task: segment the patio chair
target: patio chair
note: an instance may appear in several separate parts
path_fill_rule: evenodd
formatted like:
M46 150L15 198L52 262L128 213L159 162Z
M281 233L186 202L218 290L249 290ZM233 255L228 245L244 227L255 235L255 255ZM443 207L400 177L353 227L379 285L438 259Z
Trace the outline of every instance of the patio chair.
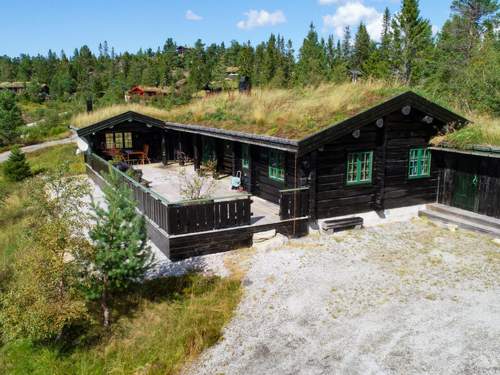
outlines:
M125 161L125 159L122 153L119 149L115 148L112 148L104 150L102 152L109 157L110 157L111 160L118 161Z
M151 163L151 162L148 156L149 154L149 144L144 144L143 149L142 151L136 151L128 152L127 157L128 155L129 160L134 158L135 156L139 161L140 159L141 164L145 164L145 160L149 163Z

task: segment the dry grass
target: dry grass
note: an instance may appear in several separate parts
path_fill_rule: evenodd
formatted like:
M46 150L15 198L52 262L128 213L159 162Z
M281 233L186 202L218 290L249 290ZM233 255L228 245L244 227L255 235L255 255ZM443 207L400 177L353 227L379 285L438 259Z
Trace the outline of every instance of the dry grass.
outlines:
M167 110L137 104L112 106L87 114L80 114L74 117L71 122L75 127L84 127L130 110L157 118L174 122L191 123L221 128L288 138L299 139L359 113L407 90L406 87L381 81L370 80L354 85L350 83L338 84L324 84L319 87L287 90L283 89L254 89L250 95L237 93L216 95L194 100L186 105Z
M462 148L466 148L471 145L500 146L500 118L486 115L472 113L467 117L473 122L464 128L440 137L436 137L433 141L434 145L445 142L453 147Z

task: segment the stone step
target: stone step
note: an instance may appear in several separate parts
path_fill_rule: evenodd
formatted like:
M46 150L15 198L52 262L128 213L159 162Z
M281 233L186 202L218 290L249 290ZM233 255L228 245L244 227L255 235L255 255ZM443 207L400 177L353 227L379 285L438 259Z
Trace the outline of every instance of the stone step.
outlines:
M437 203L426 205L426 209L431 211L438 212L443 214L455 216L480 225L497 228L500 231L500 219L484 215L462 209L441 204Z
M461 228L479 232L489 234L495 237L500 237L500 228L495 227L478 223L459 216L454 215L441 212L434 210L425 209L418 212L420 217L425 217L432 220L447 224L452 224L456 225Z

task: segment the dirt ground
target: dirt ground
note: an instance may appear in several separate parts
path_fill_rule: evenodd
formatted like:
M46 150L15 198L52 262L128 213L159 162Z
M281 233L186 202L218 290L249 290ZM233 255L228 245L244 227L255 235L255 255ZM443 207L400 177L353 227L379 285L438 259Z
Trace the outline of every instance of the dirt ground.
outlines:
M489 237L461 230L455 232L435 226L420 219L410 222L393 224L329 236L313 235L289 242L280 248L268 250L249 249L218 255L228 269L244 273L245 295L233 319L224 331L224 338L207 352L185 372L192 374L476 374L500 374L500 247Z

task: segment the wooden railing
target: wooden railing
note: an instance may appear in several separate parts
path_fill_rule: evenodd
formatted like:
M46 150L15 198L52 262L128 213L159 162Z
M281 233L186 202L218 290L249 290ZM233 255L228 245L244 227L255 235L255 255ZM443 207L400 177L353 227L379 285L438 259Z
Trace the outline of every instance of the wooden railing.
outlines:
M108 173L112 170L119 176L121 183L126 184L133 193L138 209L158 226L169 234L176 235L243 226L251 224L251 202L250 195L242 195L204 200L191 200L173 203L168 201L158 194L142 185L126 174L122 172L100 157L94 154L85 154L85 161L92 170L105 178Z
M105 178L108 173L113 170L119 178L121 183L127 185L132 192L133 197L137 202L137 208L146 216L162 229L168 233L168 206L169 202L164 198L158 194L147 188L97 155L93 154L85 154L85 161L92 169L100 175Z
M280 198L279 202L280 208L280 219L283 220L295 218L305 217L309 215L309 187L302 187L300 188L280 190Z
M222 229L247 225L251 223L251 201L250 196L234 196L226 199L216 200L207 200L191 201L169 204L168 214L168 218L170 225L169 229L171 234L184 234L188 233Z

